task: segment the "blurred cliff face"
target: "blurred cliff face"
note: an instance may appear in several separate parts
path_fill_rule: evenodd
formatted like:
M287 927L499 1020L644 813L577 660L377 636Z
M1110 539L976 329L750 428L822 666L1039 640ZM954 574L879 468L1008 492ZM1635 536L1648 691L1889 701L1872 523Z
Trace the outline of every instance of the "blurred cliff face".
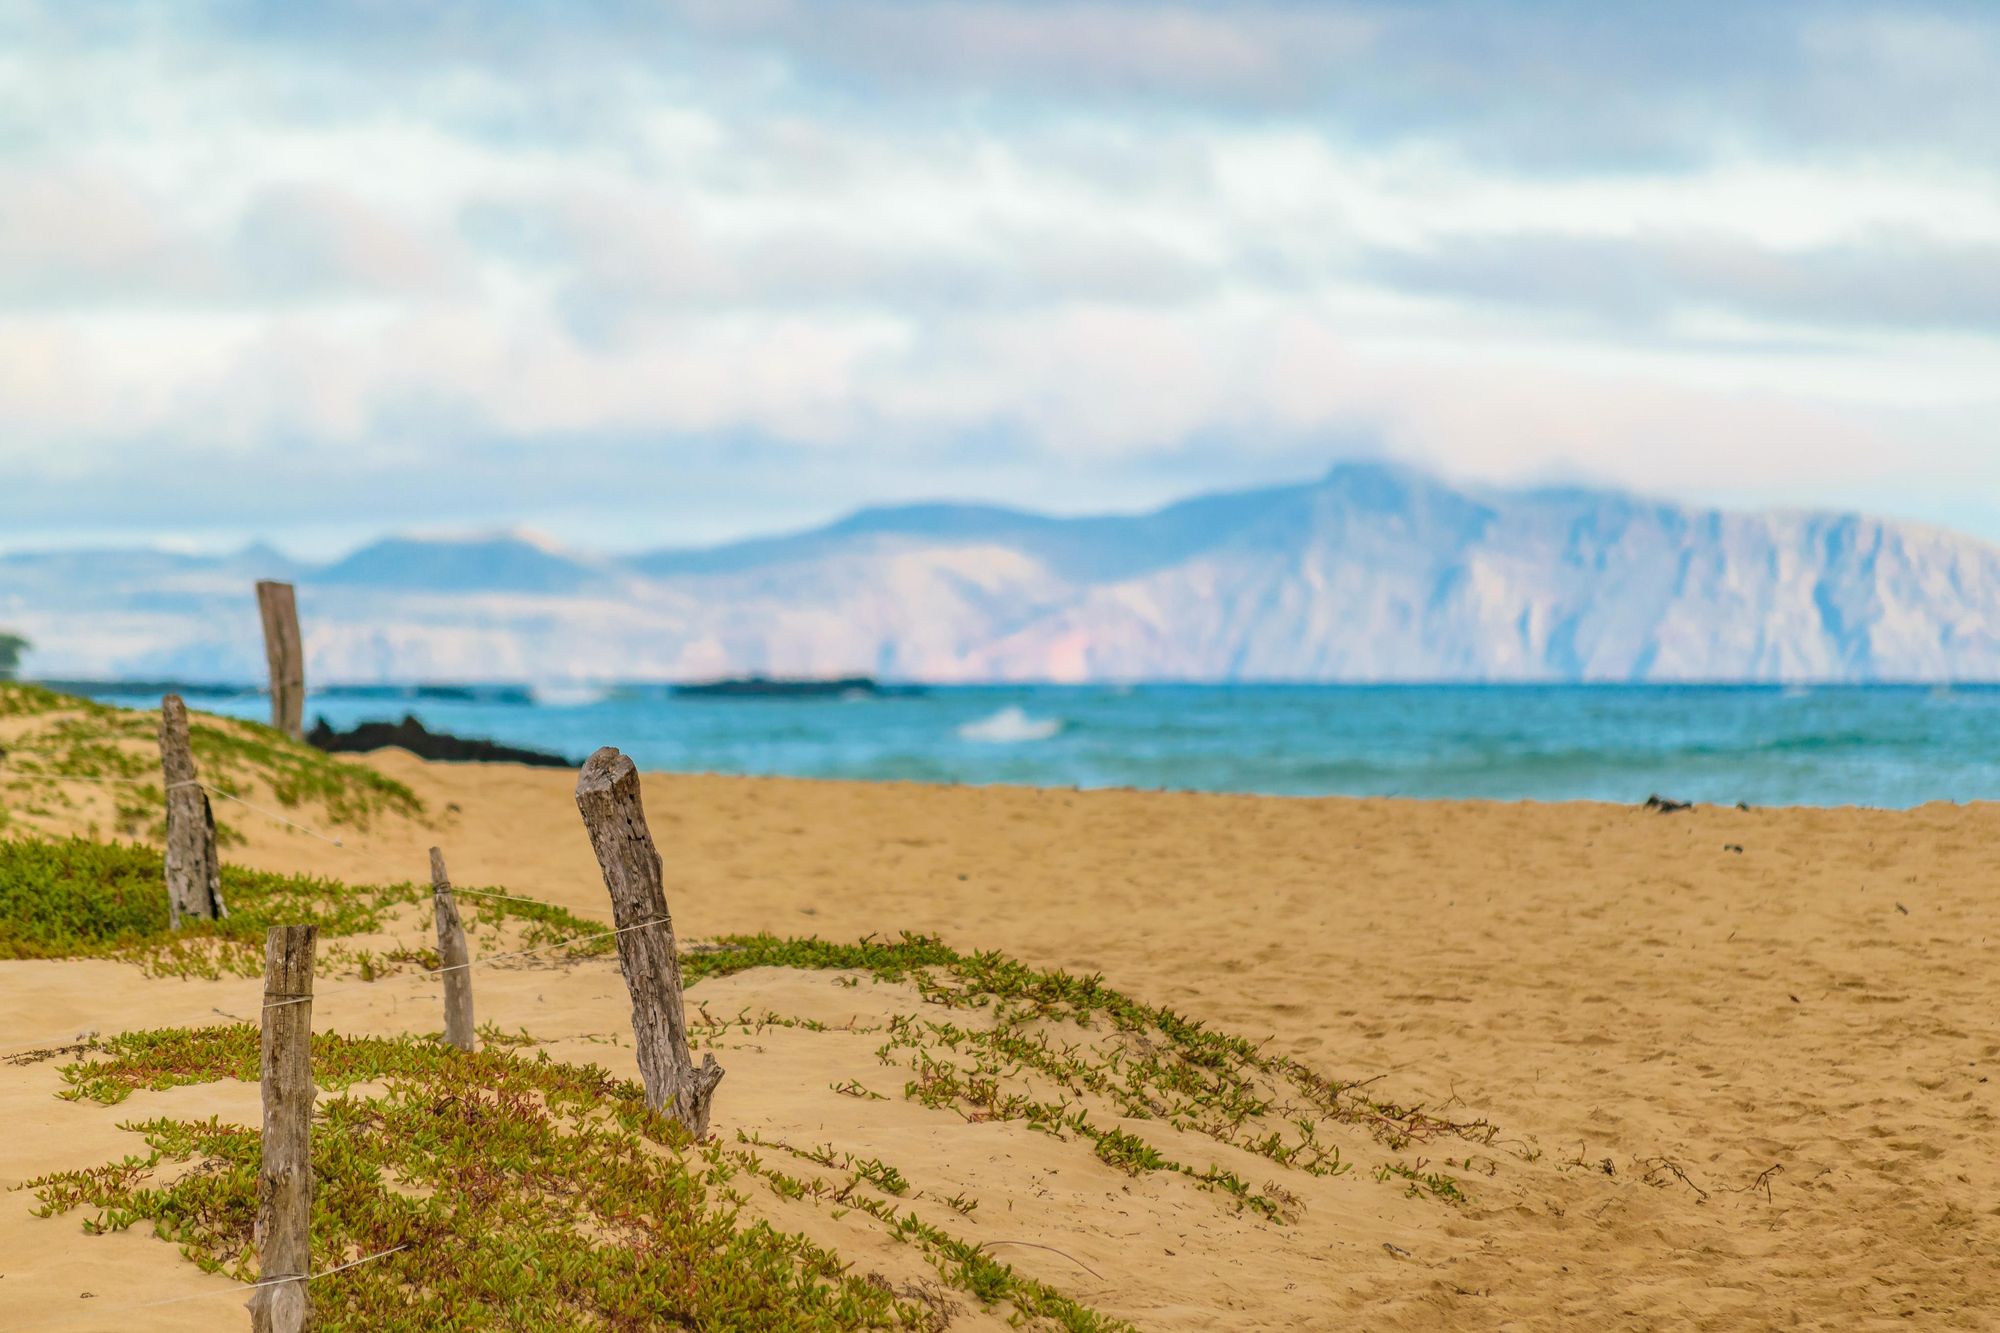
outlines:
M261 576L297 580L311 679L319 682L692 680L751 674L958 681L1957 680L2000 678L2000 547L1925 526L1841 513L1694 509L1614 491L1466 488L1405 467L1350 464L1298 485L1204 495L1152 512L1066 519L983 505L930 505L871 509L819 530L714 547L604 555L509 536L382 540L329 563L287 561L266 550L207 558L142 551L0 556L0 601L40 643L40 676L256 682L264 672L250 583Z

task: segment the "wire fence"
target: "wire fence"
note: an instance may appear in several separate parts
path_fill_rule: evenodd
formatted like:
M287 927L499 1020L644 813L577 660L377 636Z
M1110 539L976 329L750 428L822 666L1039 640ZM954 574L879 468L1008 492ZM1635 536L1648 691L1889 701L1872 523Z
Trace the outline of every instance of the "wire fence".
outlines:
M577 947L663 924L663 917L622 927L577 935L555 942L483 957L463 964L424 969L319 989L313 994L261 1005L264 1010L355 991L373 989L387 982L430 981L454 972ZM236 803L279 824L347 852L357 865L382 874L389 883L419 882L395 871L383 858L347 845L340 839L198 780L169 784L168 791L191 786ZM0 1048L0 1058L77 1045L96 1038L113 1025L105 1024L11 1044ZM149 779L108 776L35 775L51 782L78 782L108 785L153 785ZM490 890L452 887L451 893L547 907L544 900ZM149 1021L149 1026L194 1025L217 1015L231 1017L212 1006L206 1012L175 1019Z
M83 1322L102 1323L107 1317L220 1298L240 1298L266 1287L318 1281L411 1248L408 1243L361 1257L317 1273L275 1277L219 1290L116 1306L98 1307L38 1323L10 1326L24 1331L71 1327ZM668 918L660 917L621 927L577 935L560 941L492 955L467 962L319 989L314 994L284 998L262 1004L264 1011L382 985L384 981L435 980L448 973L563 950L662 925ZM381 858L347 845L343 840L198 780L167 784L165 792L195 786L279 824L344 851L365 867L387 872L388 883L419 882L394 873ZM95 1040L101 1029L46 1037L0 1049L0 1057L82 1045ZM107 776L68 776L38 775L48 781L141 786L153 785L148 779ZM546 906L543 900L489 890L452 887L453 894ZM207 1013L176 1020L150 1019L151 1026L192 1025L222 1012L212 1006Z

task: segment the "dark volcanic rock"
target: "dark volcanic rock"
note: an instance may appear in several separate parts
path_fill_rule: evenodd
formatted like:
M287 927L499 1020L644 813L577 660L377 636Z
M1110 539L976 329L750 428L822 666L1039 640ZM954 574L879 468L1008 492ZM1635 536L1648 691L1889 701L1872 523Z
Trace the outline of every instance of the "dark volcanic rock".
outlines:
M335 732L322 716L305 738L313 746L328 752L365 752L391 747L401 747L425 759L461 762L511 762L535 766L575 768L579 765L564 756L505 745L486 740L430 732L413 716L407 714L400 723L364 722L347 732Z
M769 698L818 698L856 696L881 697L902 697L922 693L921 688L912 686L884 686L870 676L827 678L777 678L751 676L700 682L674 684L670 689L674 695L689 697Z

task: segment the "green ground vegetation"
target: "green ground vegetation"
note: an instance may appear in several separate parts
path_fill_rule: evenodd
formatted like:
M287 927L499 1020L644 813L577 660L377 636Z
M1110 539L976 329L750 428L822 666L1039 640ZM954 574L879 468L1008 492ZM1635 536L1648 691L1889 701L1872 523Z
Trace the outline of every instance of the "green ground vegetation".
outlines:
M639 1088L597 1069L526 1052L536 1039L487 1029L481 1051L461 1054L430 1037L314 1037L314 1078L329 1095L316 1110L314 1269L406 1246L314 1286L327 1329L696 1327L758 1329L944 1328L957 1301L975 1300L1021 1326L1094 1332L1128 1327L1013 1269L958 1233L980 1206L970 1194L922 1191L894 1162L743 1131L695 1143L645 1108ZM866 1101L894 1096L974 1125L1008 1123L1070 1143L1130 1177L1191 1184L1257 1227L1296 1221L1301 1177L1360 1176L1451 1207L1467 1199L1463 1182L1415 1153L1447 1147L1446 1168L1491 1175L1494 1127L1379 1097L1366 1082L1339 1082L1255 1042L1082 976L915 935L841 943L755 934L699 943L682 954L693 1038L713 1048L775 1028L865 1037L882 1078L846 1078L831 1091ZM322 963L374 974L438 964L428 947L382 942L429 936L425 885L360 886L229 868L224 877L227 920L168 930L160 853L146 845L0 838L0 958L112 957L175 975L256 974L266 925L312 921L330 938ZM148 1145L144 1155L29 1182L45 1215L88 1209L87 1230L117 1230L146 1222L204 1268L252 1280L257 1131L216 1121L158 1117L128 1124ZM255 1026L136 1032L65 1048L67 1097L117 1104L134 1091L259 1076ZM701 983L762 967L828 972L839 987L899 986L898 1010L867 1028L769 1012L712 1016ZM922 1257L920 1281L857 1273L834 1252L746 1213L749 1189L870 1224ZM605 928L550 905L467 896L467 925L513 947L545 947ZM615 947L597 937L536 960L550 965ZM377 953L342 945L368 935Z
M315 876L284 875L225 865L221 895L229 914L221 921L188 921L177 931L169 926L162 853L151 845L68 839L0 838L0 959L102 957L137 962L153 975L195 976L256 975L262 971L265 930L272 924L315 924L329 937L370 935L394 929L400 915L428 920L431 889L411 883L357 886ZM605 929L556 906L489 898L467 893L460 904L469 932L519 948L532 948ZM435 951L420 945L372 951L341 947L335 938L321 956L330 969L349 965L367 977L400 968L436 965ZM422 940L421 929L405 932Z
M312 1138L316 1192L310 1239L315 1272L392 1249L396 1251L314 1285L321 1328L396 1331L445 1328L825 1330L946 1327L956 1291L999 1309L1019 1326L1105 1333L1128 1328L1023 1275L939 1227L890 1206L899 1178L875 1161L854 1177L892 1233L928 1260L937 1280L896 1284L879 1274L858 1275L835 1252L742 1215L743 1188L757 1182L798 1198L806 1187L742 1149L689 1141L679 1127L646 1109L640 1088L596 1068L523 1057L495 1043L466 1054L422 1037L353 1039L325 1033L313 1039L313 1074L323 1093ZM144 1136L149 1152L98 1168L51 1175L29 1183L45 1216L88 1207L87 1231L113 1231L147 1220L203 1268L249 1282L258 1275L252 1243L259 1149L256 1131L217 1122L157 1118L127 1125ZM103 1057L66 1068L70 1096L116 1103L135 1089L258 1077L259 1035L252 1025L128 1034L103 1043Z
M524 1053L534 1039L485 1029L482 1050L462 1054L429 1037L314 1037L313 1074L324 1095L315 1118L314 1270L407 1246L315 1286L326 1329L485 1328L503 1308L511 1325L555 1328L944 1329L957 1302L976 1301L1020 1326L1098 1333L1129 1328L1003 1262L953 1229L978 1210L977 1198L921 1190L891 1161L739 1130L698 1144L645 1108L640 1088L597 1069ZM974 1121L1012 1121L1087 1146L1102 1161L1135 1175L1170 1171L1212 1191L1259 1226L1289 1222L1301 1201L1276 1178L1255 1187L1214 1166L1183 1163L1147 1137L1153 1121L1267 1158L1274 1174L1339 1175L1348 1169L1328 1139L1332 1123L1363 1127L1391 1150L1439 1140L1490 1146L1493 1129L1387 1103L1168 1010L1136 1001L1093 978L1034 968L994 953L966 955L924 936L843 944L758 935L729 938L683 955L688 984L756 968L832 969L845 979L907 986L950 1018L892 1018L879 1027L881 1063L908 1071L905 1098ZM93 1233L148 1223L205 1269L253 1281L257 1132L218 1121L154 1117L125 1125L145 1138L146 1153L29 1182L44 1216L86 1209ZM258 1078L258 1031L244 1025L129 1033L92 1043L63 1072L68 1098L116 1105L136 1090ZM744 1213L750 1189L860 1219L919 1254L934 1277L900 1282L856 1271L835 1252ZM731 1030L859 1031L772 1013L710 1018L693 993L695 1039L713 1046ZM1451 1204L1466 1197L1455 1178L1392 1158L1370 1174ZM1006 1091L1024 1078L1051 1090L1040 1100ZM880 1097L854 1080L836 1092Z
M975 1122L1016 1122L1055 1137L1087 1141L1098 1158L1133 1175L1175 1172L1277 1222L1286 1218L1285 1191L1268 1189L1210 1161L1190 1161L1152 1133L1149 1123L1228 1145L1288 1170L1329 1178L1352 1169L1328 1128L1358 1126L1393 1154L1444 1139L1490 1147L1493 1128L1375 1097L1366 1084L1328 1079L1306 1065L1172 1010L1138 1001L1095 977L1037 968L997 953L962 953L933 938L907 935L848 944L760 935L728 937L685 952L685 983L761 967L827 971L908 987L939 1016L896 1015L881 1028L875 1058L900 1078L903 1098ZM222 890L228 917L169 928L160 853L150 846L72 839L0 839L0 958L106 957L135 962L157 976L257 975L266 928L279 923L315 923L328 938L321 961L328 973L349 969L365 979L438 964L428 940L428 886L359 884L225 867ZM468 928L486 949L546 949L545 961L610 952L603 926L553 905L467 893L460 901ZM1463 1197L1452 1177L1391 1164L1376 1175L1448 1201ZM753 1024L818 1027L813 1021L772 1014L713 1022L696 997L696 1019L711 1035ZM882 1097L855 1082L847 1095ZM342 941L376 936L373 949Z
M6 793L0 824L8 807L49 817L77 808L81 794L99 786L114 794L116 830L128 836L163 836L164 793L160 785L156 714L115 708L29 684L0 681L0 723L10 723L0 760L0 792ZM260 789L285 810L309 812L317 823L364 828L381 816L422 817L423 803L408 786L359 763L332 756L256 723L191 712L190 738L201 780L222 796L246 797ZM218 828L226 828L230 812L226 799L217 799Z
M953 1111L969 1122L1018 1121L1035 1131L1087 1141L1098 1158L1134 1176L1165 1171L1185 1177L1276 1223L1289 1220L1291 1193L1274 1182L1259 1185L1211 1161L1186 1162L1152 1138L1148 1123L1221 1143L1306 1175L1332 1178L1352 1169L1328 1131L1335 1125L1356 1126L1392 1154L1438 1142L1490 1149L1497 1132L1487 1121L1450 1119L1429 1108L1378 1098L1366 1083L1331 1080L1302 1063L1168 1009L1139 1001L1107 985L1102 977L1036 968L994 952L966 954L921 935L847 945L760 935L733 937L682 961L688 980L760 966L835 968L909 986L942 1017L896 1016L882 1030L876 1059L903 1074L903 1097L928 1107ZM1376 1178L1403 1182L1411 1193L1459 1203L1465 1196L1455 1178L1393 1161ZM858 1085L835 1090L854 1096L880 1095Z

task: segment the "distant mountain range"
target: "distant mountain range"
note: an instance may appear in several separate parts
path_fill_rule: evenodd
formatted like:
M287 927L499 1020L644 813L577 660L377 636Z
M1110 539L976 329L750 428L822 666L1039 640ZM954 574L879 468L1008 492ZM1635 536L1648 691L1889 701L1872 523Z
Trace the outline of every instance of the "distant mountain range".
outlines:
M270 576L298 583L313 680L587 681L695 679L737 674L848 675L943 682L989 680L1603 681L2000 680L2000 548L1939 529L1842 513L1716 511L1585 489L1507 490L1461 487L1404 467L1352 463L1310 483L1198 497L1140 515L1061 518L984 505L932 504L869 509L808 533L618 557L577 554L519 534L381 540L328 564L302 564L264 545L213 558L139 549L0 555L0 624L34 640L26 668L36 676L258 680L264 669L251 581Z

